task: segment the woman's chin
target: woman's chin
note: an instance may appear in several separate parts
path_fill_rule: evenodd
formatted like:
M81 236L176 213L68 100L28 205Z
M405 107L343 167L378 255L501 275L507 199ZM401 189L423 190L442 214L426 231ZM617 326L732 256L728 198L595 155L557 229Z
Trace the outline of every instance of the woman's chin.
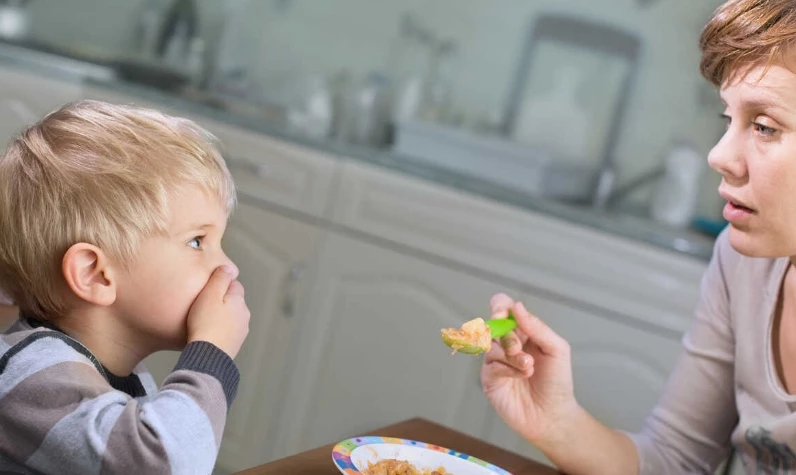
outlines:
M766 258L790 257L796 250L796 246L784 246L775 239L761 233L756 233L748 229L740 229L731 225L728 236L730 245L739 253L747 257ZM793 248L789 253L787 247Z

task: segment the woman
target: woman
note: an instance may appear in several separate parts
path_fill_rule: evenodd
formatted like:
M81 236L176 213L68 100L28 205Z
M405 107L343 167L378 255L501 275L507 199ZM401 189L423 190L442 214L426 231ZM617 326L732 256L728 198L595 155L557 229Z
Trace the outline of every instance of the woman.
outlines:
M539 449L564 472L574 474L651 474L712 473L734 446L749 473L784 473L796 467L796 305L796 147L796 3L791 0L731 0L718 9L701 34L701 73L718 87L725 105L726 133L708 156L709 165L723 176L719 192L727 202L723 214L730 224L717 240L712 259L702 281L701 295L692 325L683 340L684 349L659 402L639 434L628 434L605 427L579 406L574 396L569 344L507 295L496 295L491 302L493 318L502 318L512 308L520 328L486 354L481 377L485 394L504 421Z

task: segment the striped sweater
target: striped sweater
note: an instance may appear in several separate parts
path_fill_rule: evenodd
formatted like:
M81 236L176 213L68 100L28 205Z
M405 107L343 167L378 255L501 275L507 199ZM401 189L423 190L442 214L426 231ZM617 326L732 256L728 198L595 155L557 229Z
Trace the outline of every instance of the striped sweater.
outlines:
M237 390L239 374L234 362L227 354L208 342L192 342L185 348L174 370L165 380L159 391L150 373L140 364L130 376L122 377L111 374L83 345L56 329L43 326L32 320L22 318L0 337L0 473L92 474L210 474L214 466L229 406Z

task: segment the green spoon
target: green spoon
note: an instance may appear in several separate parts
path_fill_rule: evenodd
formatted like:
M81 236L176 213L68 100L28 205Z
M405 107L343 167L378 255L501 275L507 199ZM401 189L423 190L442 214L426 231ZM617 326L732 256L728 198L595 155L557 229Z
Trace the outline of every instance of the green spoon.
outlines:
M510 310L508 318L502 319L490 319L482 322L486 325L473 324L469 321L460 329L446 329L442 331L442 341L456 352L475 355L483 353L489 350L492 338L500 338L507 335L517 327L517 323ZM474 325L479 332L477 336L473 336L465 330L468 325ZM485 336L484 326L489 330L489 334Z
M517 327L517 323L511 311L508 311L508 318L500 319L490 319L485 322L490 329L491 336L494 338L500 338L509 334Z

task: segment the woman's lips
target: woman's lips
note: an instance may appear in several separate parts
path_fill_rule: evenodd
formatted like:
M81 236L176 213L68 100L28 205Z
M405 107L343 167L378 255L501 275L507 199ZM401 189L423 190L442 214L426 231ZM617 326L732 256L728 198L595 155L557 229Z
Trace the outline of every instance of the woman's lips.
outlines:
M756 212L752 209L737 203L730 201L725 206L723 212L723 216L729 223L736 223L748 220Z

